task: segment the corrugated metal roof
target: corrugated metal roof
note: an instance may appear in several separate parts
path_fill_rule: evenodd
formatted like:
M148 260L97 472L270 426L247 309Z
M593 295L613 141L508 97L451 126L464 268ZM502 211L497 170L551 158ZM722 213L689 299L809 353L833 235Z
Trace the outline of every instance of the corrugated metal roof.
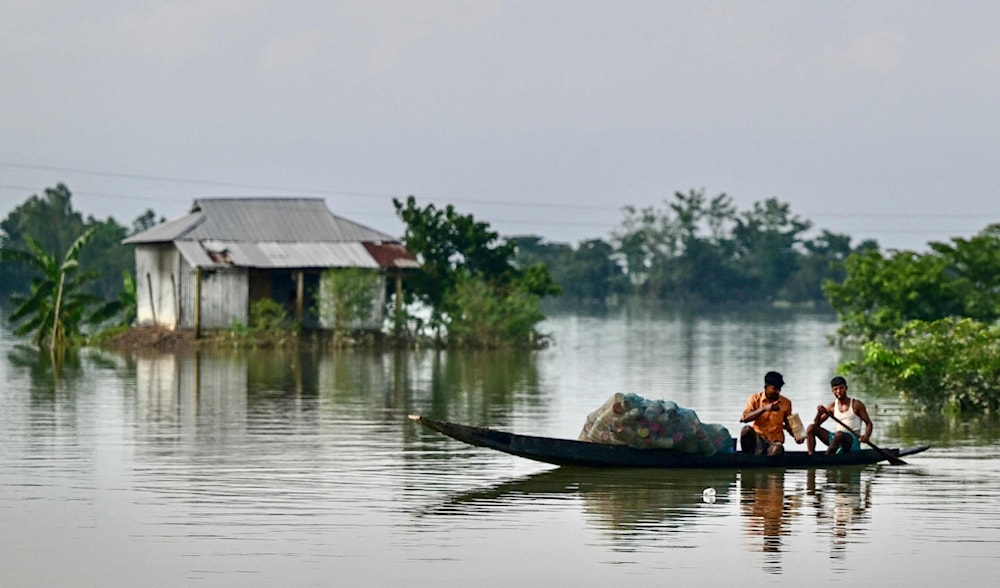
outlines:
M123 240L123 244L146 243L169 242L174 241L182 237L189 232L204 220L204 216L200 213L190 213L190 214L158 224L146 230L131 236Z
M335 215L328 210L323 199L315 198L232 198L196 200L190 213L127 238L123 242L127 244L209 239L239 242L315 242L378 241L398 242L397 238Z
M134 244L173 243L184 258L193 267L313 268L352 267L376 269L382 267L411 268L420 266L414 257L393 237L330 213L322 199L237 198L196 200L190 213L127 238L122 243Z
M234 266L266 269L289 268L289 269L342 267L353 267L371 269L377 269L382 266L361 243L281 243L275 242L253 243L204 240L206 241L178 241L176 245L187 262L193 266L206 268Z
M200 267L205 268L226 266L227 264L215 262L202 247L199 241L177 241L174 244L187 263L193 267Z

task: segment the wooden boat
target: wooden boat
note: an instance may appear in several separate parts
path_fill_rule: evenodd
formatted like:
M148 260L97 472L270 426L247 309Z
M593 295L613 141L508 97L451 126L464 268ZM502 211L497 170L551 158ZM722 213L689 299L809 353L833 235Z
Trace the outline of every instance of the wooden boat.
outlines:
M440 421L417 415L409 415L410 419L428 428L470 445L484 447L532 460L563 466L574 466L616 468L805 468L874 464L888 459L884 453L869 449L829 455L821 452L811 455L804 451L787 451L781 456L754 455L742 453L717 453L711 456L688 454L666 449L638 449L629 446L516 434L498 430ZM928 444L904 449L886 449L882 451L898 457L916 454L930 449Z

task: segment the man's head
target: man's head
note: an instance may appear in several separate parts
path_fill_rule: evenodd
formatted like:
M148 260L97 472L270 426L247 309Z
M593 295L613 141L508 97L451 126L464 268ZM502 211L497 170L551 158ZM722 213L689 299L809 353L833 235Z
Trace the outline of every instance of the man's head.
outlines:
M764 388L765 396L770 400L776 400L784 384L783 378L781 374L777 372L772 371L766 373L764 379Z
M837 398L841 398L846 395L847 389L847 383L845 378L840 376L836 376L831 381L831 388L833 393Z

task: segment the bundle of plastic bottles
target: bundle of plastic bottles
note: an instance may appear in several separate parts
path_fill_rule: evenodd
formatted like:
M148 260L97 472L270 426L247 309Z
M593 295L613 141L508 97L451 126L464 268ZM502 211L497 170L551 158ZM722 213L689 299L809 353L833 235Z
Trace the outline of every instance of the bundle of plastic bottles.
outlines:
M590 414L579 436L579 440L632 446L638 448L664 448L692 454L713 455L718 452L731 454L734 450L729 431L722 425L701 423L694 410L681 407L671 400L649 400L635 394L616 393L598 409Z

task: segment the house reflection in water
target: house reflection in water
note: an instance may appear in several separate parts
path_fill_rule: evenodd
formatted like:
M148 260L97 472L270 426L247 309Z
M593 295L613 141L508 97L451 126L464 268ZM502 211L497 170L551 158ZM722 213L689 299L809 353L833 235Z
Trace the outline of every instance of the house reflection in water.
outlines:
M391 354L352 352L329 354L306 349L227 350L202 350L191 353L163 353L136 358L136 419L153 434L169 436L174 429L187 433L230 435L243 431L277 432L281 428L296 428L326 417L338 419L350 415L363 419L385 409L405 405L407 358Z
M156 434L167 434L171 427L177 427L178 431L194 431L198 425L209 426L213 423L220 427L245 420L247 409L248 372L246 359L231 357L204 358L199 353L182 355L167 353L136 358L136 415L140 426L146 425Z

